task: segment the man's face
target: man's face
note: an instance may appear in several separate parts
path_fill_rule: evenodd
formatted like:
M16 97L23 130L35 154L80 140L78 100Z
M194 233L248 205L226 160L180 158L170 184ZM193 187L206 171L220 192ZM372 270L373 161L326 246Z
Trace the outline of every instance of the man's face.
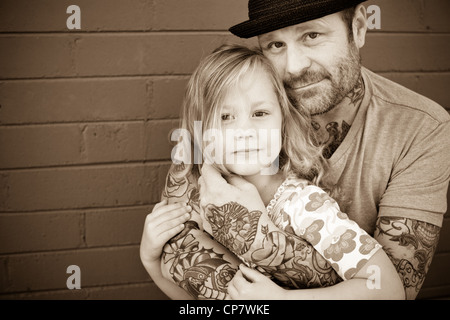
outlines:
M339 12L325 17L281 29L259 36L259 43L265 56L269 58L282 78L286 88L295 100L313 115L323 113L330 110L342 101L345 96L354 88L360 75L360 61L359 50L353 40L349 42L348 29Z

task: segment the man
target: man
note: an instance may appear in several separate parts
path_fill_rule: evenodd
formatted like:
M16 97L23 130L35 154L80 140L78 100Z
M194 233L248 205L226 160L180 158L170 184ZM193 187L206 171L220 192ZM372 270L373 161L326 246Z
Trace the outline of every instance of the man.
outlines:
M361 0L338 1L286 0L267 1L249 0L249 20L230 28L231 33L243 38L256 37L265 56L273 63L294 101L310 112L318 138L325 146L325 155L330 165L330 177L340 188L344 200L340 204L343 211L382 244L397 270L404 285L406 298L415 299L427 273L439 239L439 233L446 207L446 197L450 172L448 156L450 145L450 117L444 109L428 99L374 74L360 65L359 49L364 46L367 27L366 12ZM211 240L194 228L187 229L170 243L172 250L166 248L162 258L169 271L162 271L166 276L174 278L176 283L196 297L201 296L200 287L205 291L205 283L194 279L198 277L210 277L223 271L228 292L235 299L268 299L270 293L279 292L275 284L255 271L244 268L234 275L236 263L219 245L211 245ZM254 190L236 178L228 184L208 167L202 174L200 198L202 206L223 205L223 200L240 203L250 211L259 199ZM165 195L172 198L190 193L190 204L198 204L198 194L177 178L176 170L169 172ZM308 266L324 287L338 283L329 269L318 268L311 253ZM323 294L313 289L300 290L303 294L311 292L310 297L325 298L357 298L350 296L340 296L340 291L326 289ZM206 255L208 259L198 258Z

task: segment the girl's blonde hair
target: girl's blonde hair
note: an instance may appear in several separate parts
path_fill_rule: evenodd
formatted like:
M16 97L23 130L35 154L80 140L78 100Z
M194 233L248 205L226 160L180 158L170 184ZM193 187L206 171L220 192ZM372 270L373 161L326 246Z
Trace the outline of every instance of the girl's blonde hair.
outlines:
M284 88L283 84L272 65L259 50L237 45L223 45L202 60L188 82L182 109L181 122L181 127L189 132L191 137L199 136L194 133L194 121L201 121L202 132L212 128L221 129L221 110L222 102L229 88L239 84L242 78L258 68L262 68L269 77L279 101L282 115L282 146L279 157L279 166L286 174L293 173L298 177L306 179L330 192L330 188L323 182L326 166L326 162L322 155L322 149L316 142L309 115L301 108L297 109L293 105ZM191 155L197 150L203 150L202 141L191 141ZM193 164L191 172L198 178L202 164ZM224 174L230 174L223 166L218 165L218 169Z

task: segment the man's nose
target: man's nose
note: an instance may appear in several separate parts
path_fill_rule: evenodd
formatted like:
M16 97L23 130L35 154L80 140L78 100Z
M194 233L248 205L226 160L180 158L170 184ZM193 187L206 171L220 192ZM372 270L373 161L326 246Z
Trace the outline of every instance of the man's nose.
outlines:
M301 74L311 66L311 60L303 49L298 47L294 47L288 48L286 52L286 61L285 70L286 76L295 76Z

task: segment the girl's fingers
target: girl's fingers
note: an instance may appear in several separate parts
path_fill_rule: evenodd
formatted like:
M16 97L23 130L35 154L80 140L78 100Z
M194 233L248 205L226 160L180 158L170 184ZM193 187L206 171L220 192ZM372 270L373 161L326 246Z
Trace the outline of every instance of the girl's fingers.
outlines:
M156 225L158 225L167 221L181 216L185 213L192 211L191 207L185 204L179 203L175 203L177 204L172 204L161 207L156 210L153 210L152 214L147 215L147 222L151 222Z
M160 202L156 204L155 205L153 209L153 211L154 211L165 205L167 205L168 202L167 199L165 199Z
M237 290L231 280L228 284L227 289L228 294L230 298L231 299L235 300L236 299L238 295L238 291Z
M183 224L178 224L176 226L165 231L160 234L160 240L162 243L166 243L168 241L183 230L185 225Z
M231 282L233 286L236 290L238 290L244 285L248 282L247 281L244 277L241 270L238 270L234 276Z
M239 271L241 271L244 278L249 282L255 282L262 279L266 279L264 278L266 277L259 272L246 266L243 264L242 263L239 267Z
M156 218L157 217L165 214L170 211L180 208L186 207L188 205L185 203L181 202L169 204L165 204L164 206L163 202L161 202L155 205L151 214L152 216Z
M190 212L193 209L189 206L183 206L179 207L176 207L170 211L165 211L165 214L154 216L153 213L148 215L146 219L146 228L155 236L163 236L163 232L164 233L174 228L180 229L179 226L184 223L190 219Z

